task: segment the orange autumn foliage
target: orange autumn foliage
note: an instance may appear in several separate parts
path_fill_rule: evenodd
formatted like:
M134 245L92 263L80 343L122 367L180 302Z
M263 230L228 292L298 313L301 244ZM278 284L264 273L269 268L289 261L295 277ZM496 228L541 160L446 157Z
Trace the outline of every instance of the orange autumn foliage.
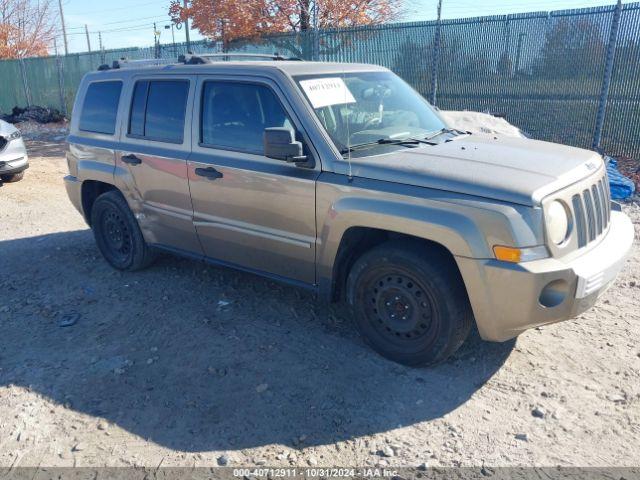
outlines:
M50 2L46 0L33 1L29 0L0 0L0 59L6 59L21 58L47 55L49 46L52 42L55 35L55 16L51 10Z
M220 40L226 43L241 38L252 38L264 35L286 32L297 32L310 30L312 26L312 17L315 7L313 0L190 0L185 8L180 0L173 0L170 7L170 14L174 22L179 23L189 19L193 27L212 40ZM392 20L398 16L400 9L400 0L316 0L317 4L319 28L346 27L360 25L378 24Z

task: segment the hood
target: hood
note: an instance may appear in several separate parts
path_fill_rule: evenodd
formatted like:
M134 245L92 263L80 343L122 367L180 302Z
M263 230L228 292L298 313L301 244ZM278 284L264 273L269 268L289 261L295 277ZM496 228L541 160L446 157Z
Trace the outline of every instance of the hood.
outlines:
M18 129L11 124L2 120L0 120L0 136L6 137L18 130Z
M538 205L544 197L586 177L601 169L604 163L600 155L592 151L541 141L497 135L487 135L473 134L454 138L453 140L432 146L427 145L416 148L399 149L387 154L352 159L352 171L354 176L381 180L461 193L531 206Z

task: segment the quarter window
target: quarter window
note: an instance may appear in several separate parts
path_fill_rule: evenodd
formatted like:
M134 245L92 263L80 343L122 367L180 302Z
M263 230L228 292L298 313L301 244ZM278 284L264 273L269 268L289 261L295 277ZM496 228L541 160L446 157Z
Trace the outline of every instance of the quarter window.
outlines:
M203 87L201 117L200 142L205 146L257 154L263 154L263 137L264 129L270 127L286 127L294 130L293 125L278 99L271 89L263 85L228 82L206 82Z
M105 82L97 82L91 83L88 87L83 104L78 128L82 131L113 135L115 132L117 111L122 87L122 82L118 81L109 81Z
M186 105L189 89L189 82L185 80L173 81L166 80L148 81L136 81L132 102L128 132L130 136L145 138L150 140L173 143L182 143L183 139Z

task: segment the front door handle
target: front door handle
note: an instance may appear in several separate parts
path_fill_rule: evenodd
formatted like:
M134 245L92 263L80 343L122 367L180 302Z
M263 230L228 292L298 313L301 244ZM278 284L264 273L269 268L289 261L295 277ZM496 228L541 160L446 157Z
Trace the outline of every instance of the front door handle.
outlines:
M122 161L130 165L138 165L142 163L141 159L136 156L136 155L132 154L128 154L121 157Z
M207 167L209 168L196 168L195 170L195 174L202 177L208 178L213 180L224 177L223 176L223 174L212 167Z

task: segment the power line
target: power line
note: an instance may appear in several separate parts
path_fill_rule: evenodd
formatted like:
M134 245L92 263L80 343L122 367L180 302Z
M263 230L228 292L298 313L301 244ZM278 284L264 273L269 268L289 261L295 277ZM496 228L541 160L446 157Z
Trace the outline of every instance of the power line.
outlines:
M101 34L118 32L137 31L152 28L152 24L146 23L125 27L121 27L112 29L105 29L107 30L99 29L99 31L103 33ZM85 35L85 32L79 31L81 32L75 32L67 33L67 36L76 35ZM59 38L63 36L63 34L59 34Z
M96 30L103 26L128 23L137 22L144 20L170 20L170 18L167 14L167 16L157 16L143 17L125 20L116 21L103 23L94 25L92 25L92 29ZM81 30L85 28L79 26L77 27L72 27L66 29L68 30Z

